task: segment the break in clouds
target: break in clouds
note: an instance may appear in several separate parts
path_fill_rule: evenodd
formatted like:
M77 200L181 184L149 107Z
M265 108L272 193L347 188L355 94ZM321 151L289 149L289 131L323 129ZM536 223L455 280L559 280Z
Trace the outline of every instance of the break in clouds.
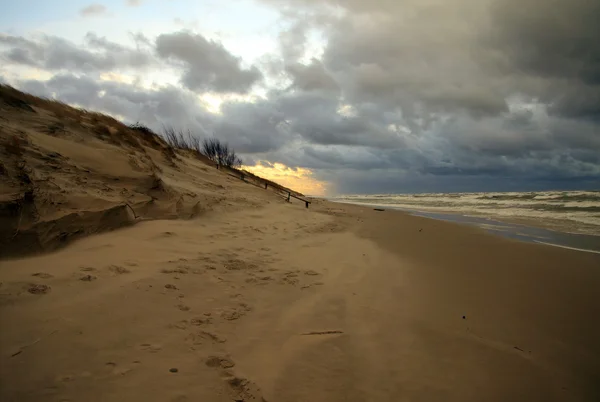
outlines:
M219 43L191 31L165 32L152 38L133 33L128 43L111 43L99 33L88 32L81 45L60 37L38 35L24 37L0 34L1 73L30 67L48 73L48 79L13 78L9 81L20 89L116 115L129 122L141 121L159 130L165 124L228 140L251 163L262 160L311 169L316 178L331 183L331 190L342 193L385 192L523 190L600 187L600 1L580 0L427 0L375 0L263 0L260 4L279 10L282 29L277 35L279 51L262 56L251 66ZM141 84L145 75L166 70L178 78L171 85L151 86ZM197 96L208 93L225 98L216 114ZM80 12L89 15L108 12L99 3ZM308 52L315 36L321 38L323 52Z

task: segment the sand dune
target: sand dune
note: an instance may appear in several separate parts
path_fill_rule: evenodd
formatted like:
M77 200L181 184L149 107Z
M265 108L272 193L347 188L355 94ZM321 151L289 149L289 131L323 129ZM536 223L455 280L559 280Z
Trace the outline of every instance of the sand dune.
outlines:
M208 211L257 206L278 199L277 188L270 187L270 192L248 192L248 184L236 179L237 172L216 171L214 164L200 155L180 151L176 152L160 137L154 134L132 129L107 116L72 108L58 102L42 100L6 87L0 87L0 110L2 114L0 145L0 226L0 257L54 250L78 238L152 219L194 218ZM251 182L253 178L246 175L246 181Z
M280 194L245 183L187 154L172 155L162 143L133 136L141 147L112 143L81 123L71 122L62 133L41 133L39 127L57 119L32 105L33 112L14 100L2 107L2 169L2 257L0 261L0 400L6 401L491 401L600 401L600 301L600 255L518 242L490 235L479 229L392 212L315 200L307 210L301 202L286 203Z

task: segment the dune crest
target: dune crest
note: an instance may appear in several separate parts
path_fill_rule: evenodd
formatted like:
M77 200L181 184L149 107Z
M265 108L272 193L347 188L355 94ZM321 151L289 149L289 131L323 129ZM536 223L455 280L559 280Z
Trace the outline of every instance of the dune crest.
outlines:
M237 206L256 206L273 199L274 192L292 191L271 183L270 191L262 194L254 190L240 198L238 190L249 191L248 185L234 178L241 173L234 170L217 170L214 163L202 155L186 150L176 150L162 138L143 126L136 125L129 127L109 116L74 108L58 101L41 99L3 85L0 89L0 196L0 256L15 256L57 249L74 239L131 225L139 221L155 219L189 219L215 209ZM261 178L245 173L245 180L264 188Z

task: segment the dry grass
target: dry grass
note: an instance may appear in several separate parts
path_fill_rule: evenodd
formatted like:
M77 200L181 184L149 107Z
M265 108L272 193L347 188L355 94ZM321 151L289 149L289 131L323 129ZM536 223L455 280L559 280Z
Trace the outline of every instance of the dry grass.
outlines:
M167 142L149 128L139 122L128 126L129 130L135 135L144 143L149 146L153 148L163 148L169 146Z

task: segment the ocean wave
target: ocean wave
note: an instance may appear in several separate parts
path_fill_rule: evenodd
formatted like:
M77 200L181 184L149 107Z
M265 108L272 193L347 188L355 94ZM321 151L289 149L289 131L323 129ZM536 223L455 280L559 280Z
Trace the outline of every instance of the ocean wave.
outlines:
M558 230L581 233L600 235L600 191L548 191L546 192L474 193L443 193L354 195L335 197L337 201L392 207L422 211L457 213L465 215L481 216L509 220L528 219L543 224L550 224Z

